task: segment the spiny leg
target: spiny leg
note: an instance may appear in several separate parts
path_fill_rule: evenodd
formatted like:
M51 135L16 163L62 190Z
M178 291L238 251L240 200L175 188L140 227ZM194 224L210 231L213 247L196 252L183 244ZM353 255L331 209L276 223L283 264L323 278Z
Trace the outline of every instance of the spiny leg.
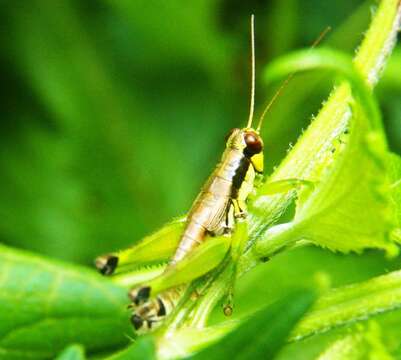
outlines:
M156 263L162 263L167 262L169 258L173 255L175 250L178 245L185 222L183 217L166 225L158 231L146 237L132 247L113 253L100 256L95 260L95 264L98 270L104 275L108 275L126 273L139 268L143 268Z
M170 314L177 305L187 288L184 284L183 286L179 286L173 289L168 290L149 300L143 304L138 306L132 306L133 312L131 317L131 321L136 330L144 330L154 328L153 324L157 324L163 321L164 318Z
M150 296L154 296L165 291L176 287L180 285L190 283L191 281L204 275L218 266L224 258L229 250L231 243L231 236L220 236L209 239L192 250L186 257L172 266L169 266L161 275L156 277L148 282L147 286L132 289L129 293L131 300L137 305L142 304L148 300Z
M232 314L234 305L234 291L235 283L237 276L237 267L239 258L243 252L246 242L248 238L248 229L246 221L238 221L236 225L235 231L232 237L231 248L230 252L231 256L231 261L228 270L228 282L227 291L225 297L223 301L223 311L226 316L230 316Z
M228 207L225 218L221 226L221 234L228 235L232 233L234 228L235 222L235 210L234 206L231 202ZM218 235L217 231L215 235Z
M137 332L145 332L146 330L150 330L154 328L153 324L158 324L164 319L157 316L142 316L136 313L133 313L131 317L131 322Z
M231 200L232 204L234 213L234 218L237 219L244 219L246 216L246 204L244 200L240 199L233 199Z

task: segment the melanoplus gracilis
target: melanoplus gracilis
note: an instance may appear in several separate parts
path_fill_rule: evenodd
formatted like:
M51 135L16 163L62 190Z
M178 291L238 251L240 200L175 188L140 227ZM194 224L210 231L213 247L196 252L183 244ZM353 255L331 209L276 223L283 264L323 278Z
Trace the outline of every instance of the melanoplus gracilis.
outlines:
M283 82L263 112L256 127L253 127L255 88L255 52L254 29L254 15L251 20L252 79L250 109L247 123L244 128L233 128L226 137L226 146L219 163L206 182L198 196L195 200L185 220L172 223L172 227L147 238L129 250L102 256L96 259L96 265L102 273L108 275L120 270L128 270L135 257L136 265L143 265L163 259L167 254L171 254L167 266L161 271L157 272L153 285L166 283L166 276L177 270L188 258L196 256L196 249L211 237L218 237L222 235L230 238L237 222L246 218L246 203L254 188L255 175L263 173L264 158L263 153L263 141L260 135L260 131L266 114L279 94L294 74L292 74ZM131 319L135 329L150 329L173 310L186 287L185 283L177 281L174 287L142 285L133 287L129 293L132 303L133 313ZM273 193L284 192L301 185L309 185L309 181L289 179L272 183L271 189ZM155 251L152 256L148 255L151 245L160 238L170 236L169 230L175 234L169 243ZM151 296L155 287L163 290L156 296ZM204 269L199 272L199 277L208 271ZM217 246L228 241L215 241ZM141 284L147 284L152 279L145 279ZM229 307L224 311L228 314L232 312ZM324 36L323 32L313 46ZM176 236L177 230L180 235Z

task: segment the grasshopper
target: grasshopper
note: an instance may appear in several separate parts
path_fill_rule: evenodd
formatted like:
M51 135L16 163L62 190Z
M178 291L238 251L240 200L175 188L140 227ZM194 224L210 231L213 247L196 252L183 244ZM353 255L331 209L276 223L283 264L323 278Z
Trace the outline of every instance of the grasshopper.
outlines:
M133 312L131 320L136 330L152 328L153 324L158 323L175 308L186 287L185 283L206 273L216 266L228 250L227 239L231 238L235 225L246 218L247 210L246 202L253 191L256 176L263 173L264 161L263 149L264 145L260 133L264 118L268 110L278 95L291 78L293 74L284 81L263 112L255 129L253 125L255 89L255 61L254 16L251 15L251 54L252 64L251 97L248 121L244 128L234 128L226 135L226 146L220 161L206 182L193 204L186 218L177 221L161 231L145 239L140 243L127 251L99 257L96 261L97 268L104 274L109 275L116 271L129 270L131 259L135 257L137 266L153 261L158 262L164 261L170 256L167 264L154 279L144 280L149 285L134 286L128 294L132 301ZM208 268L198 267L199 272L186 279L184 269L189 263L198 261L206 246L211 257L215 254L215 261L210 260ZM297 186L310 184L305 180L288 179L272 183L272 193L285 192ZM149 258L149 246L158 240L167 236L168 240ZM231 314L232 308L229 306L224 309L227 315ZM215 237L215 241L204 242L211 237ZM155 291L160 294L151 297Z

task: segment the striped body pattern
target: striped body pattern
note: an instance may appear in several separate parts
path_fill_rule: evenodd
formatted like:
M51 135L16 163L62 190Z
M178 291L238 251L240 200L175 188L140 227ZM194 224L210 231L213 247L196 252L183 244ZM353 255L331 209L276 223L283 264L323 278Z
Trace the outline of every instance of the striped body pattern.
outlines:
M208 234L212 236L231 233L236 218L245 216L245 203L254 186L255 173L263 172L263 143L258 133L249 127L245 129L234 129L229 133L226 148L219 163L205 184L200 193L194 202L187 218L186 224L178 246L168 265L167 269L183 259L197 246L206 240ZM140 298L147 298L150 292L148 286L130 291L130 297L137 306L132 317L132 321L136 329L144 327L151 328L153 323L159 322L161 317L168 315L173 308L185 287L181 286L167 291L141 304Z
M179 261L196 246L203 242L207 234L214 235L220 235L231 231L233 224L233 214L230 210L230 207L234 207L233 201L243 203L253 188L253 183L255 175L255 171L250 165L250 160L238 149L229 147L223 154L222 160L217 166L194 203L189 213L186 226L179 245L170 263L172 265ZM242 215L235 213L238 216Z
M131 321L135 328L144 331L150 330L160 323L164 318L166 316L172 312L177 305L182 295L185 290L185 286L179 286L169 290L159 295L154 299L150 300L138 307L132 316Z

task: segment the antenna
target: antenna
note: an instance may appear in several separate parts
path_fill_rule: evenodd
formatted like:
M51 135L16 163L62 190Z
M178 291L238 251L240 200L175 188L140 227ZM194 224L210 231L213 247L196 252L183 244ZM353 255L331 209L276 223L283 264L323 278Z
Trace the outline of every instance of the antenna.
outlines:
M252 65L251 72L252 76L251 83L251 95L250 108L248 121L247 126L247 128L250 128L252 124L254 112L255 94L255 45L254 24L254 14L252 14L251 17L251 57Z
M275 93L265 108L259 120L259 122L256 131L259 132L262 126L265 116L278 97L294 76L296 72L295 71L291 73L287 76L287 77L281 84L279 88ZM310 50L316 47L322 40L331 29L330 25L324 29L310 47L309 50Z

